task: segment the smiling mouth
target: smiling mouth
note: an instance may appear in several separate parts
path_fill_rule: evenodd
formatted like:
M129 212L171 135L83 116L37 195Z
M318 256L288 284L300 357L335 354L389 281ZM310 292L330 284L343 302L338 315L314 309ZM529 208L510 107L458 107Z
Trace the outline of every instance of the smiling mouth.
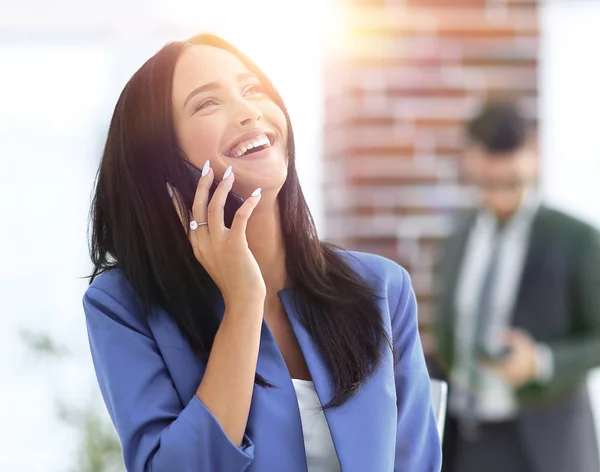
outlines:
M246 156L259 151L268 148L266 147L270 147L270 143L264 143L266 144L257 145L259 146L249 148L242 154L238 156L236 156L237 158Z
M274 138L264 133L254 138L250 139L241 142L235 146L227 153L227 157L234 158L240 158L257 152L272 146L274 141Z

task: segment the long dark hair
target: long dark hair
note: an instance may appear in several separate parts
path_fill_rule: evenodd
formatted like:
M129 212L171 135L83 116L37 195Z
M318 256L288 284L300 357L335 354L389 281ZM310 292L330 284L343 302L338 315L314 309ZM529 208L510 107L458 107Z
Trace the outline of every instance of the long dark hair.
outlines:
M173 318L197 355L204 359L208 357L219 323L214 307L217 288L207 273L194 257L191 247L166 191L165 182L169 182L179 189L187 206L191 203L195 189L184 166L174 129L171 104L173 72L179 56L185 47L196 44L210 45L231 52L261 79L268 93L284 112L287 121L289 162L287 178L278 196L283 236L287 255L286 266L296 297L303 305L299 311L302 323L313 337L333 377L336 392L325 408L338 406L345 402L380 363L384 345L390 344L381 315L376 306L376 294L346 262L337 249L319 241L314 223L300 187L295 166L294 138L288 113L280 96L262 71L232 45L213 35L200 35L183 42L170 42L151 58L132 76L119 97L110 125L102 159L98 173L90 217L90 252L94 267L90 280L110 268L119 268L140 298L147 316L151 316L151 306L162 306ZM258 385L270 386L267 380L257 376Z

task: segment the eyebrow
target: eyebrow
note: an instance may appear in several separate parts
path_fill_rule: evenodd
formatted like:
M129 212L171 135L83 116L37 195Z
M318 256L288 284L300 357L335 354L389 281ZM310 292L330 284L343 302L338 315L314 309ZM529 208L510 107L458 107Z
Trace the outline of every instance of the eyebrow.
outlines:
M214 90L216 89L223 88L223 84L218 81L213 81L205 84L196 88L189 93L184 102L183 109L191 99L195 96L201 93ZM241 82L250 79L258 79L258 77L252 73L247 72L238 74L236 78L238 82Z

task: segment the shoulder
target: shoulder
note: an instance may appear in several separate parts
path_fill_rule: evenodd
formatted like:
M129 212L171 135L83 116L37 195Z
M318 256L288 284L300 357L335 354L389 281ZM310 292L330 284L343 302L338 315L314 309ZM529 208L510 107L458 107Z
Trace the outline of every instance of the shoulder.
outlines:
M354 251L341 251L342 258L346 261L351 268L367 281L371 280L384 281L396 281L400 282L406 278L408 274L404 268L392 260L376 254Z
M588 230L588 231L594 229L590 224L572 214L557 208L547 205L541 205L539 212L539 216L547 219L551 221L555 224L559 224L569 228L576 228Z
M388 258L375 254L353 251L343 251L342 256L348 264L375 292L379 296L387 299L390 306L393 304L398 305L402 298L406 298L412 291L411 280L409 274L402 266Z
M550 224L553 234L563 234L567 236L581 248L585 247L588 244L593 244L597 242L600 237L600 233L597 227L573 215L558 209L544 205L539 210L538 218L546 220Z
M141 301L123 274L119 269L110 269L98 275L88 287L83 297L83 306L88 323L92 318L108 317L117 322L141 332L147 331L145 319Z
M137 298L133 289L123 274L119 269L110 269L96 276L85 292L84 298L103 299L113 299L118 302L125 305L129 305L136 302Z
M407 352L408 346L415 346L420 343L418 328L418 311L416 298L409 273L399 264L382 256L367 253L348 251L343 256L352 269L372 288L374 294L377 298L377 305L389 332L390 337L397 352L401 357Z

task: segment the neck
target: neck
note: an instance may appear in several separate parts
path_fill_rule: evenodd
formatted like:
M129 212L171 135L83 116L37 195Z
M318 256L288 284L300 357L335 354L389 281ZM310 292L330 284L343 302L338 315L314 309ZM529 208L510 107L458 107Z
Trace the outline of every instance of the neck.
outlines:
M286 254L281 225L279 205L275 196L271 202L269 195L263 195L261 202L257 206L248 222L246 233L249 247L259 266L265 282L268 296L275 294L287 286Z

